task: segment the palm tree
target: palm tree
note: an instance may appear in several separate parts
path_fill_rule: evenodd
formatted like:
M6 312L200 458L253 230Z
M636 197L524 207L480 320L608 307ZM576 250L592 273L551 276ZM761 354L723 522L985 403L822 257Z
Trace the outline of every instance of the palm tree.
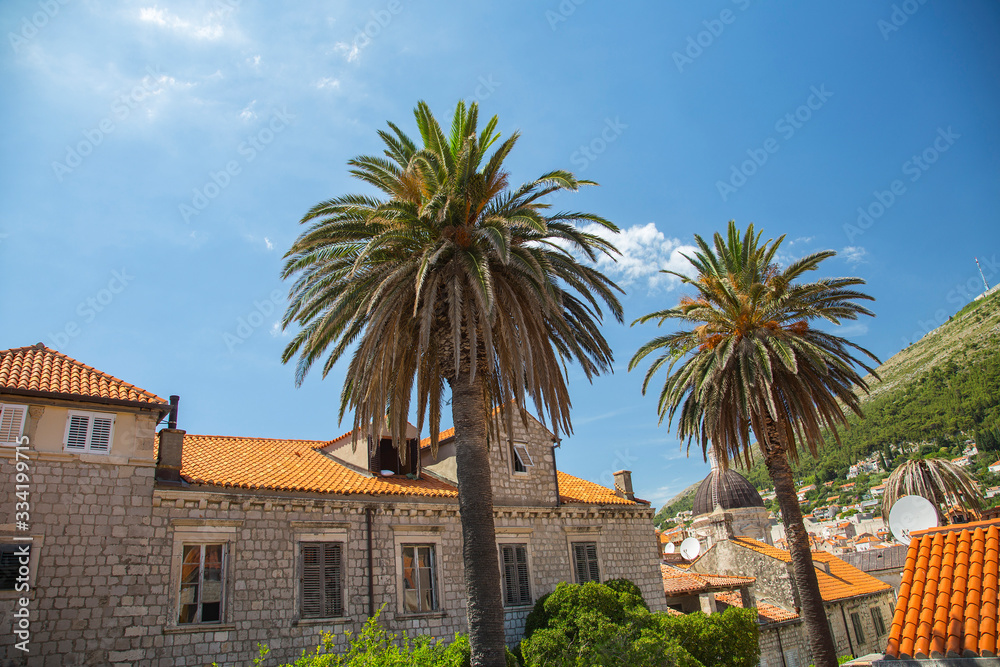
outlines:
M873 374L874 370L851 355L853 348L877 362L873 354L844 339L811 327L808 321L821 318L834 323L872 313L856 301L873 299L853 288L865 282L858 278L821 279L811 283L795 282L835 253L828 251L811 254L781 269L774 258L784 238L763 242L751 223L743 235L731 220L727 238L716 232L712 248L696 234L697 254L687 258L698 275L692 278L667 270L696 291L696 296L682 298L676 307L649 314L633 322L680 320L691 328L655 338L638 350L629 364L630 371L652 352L660 352L644 376L643 394L655 374L666 365L667 376L657 404L660 421L678 416L677 434L683 442L699 441L706 459L710 446L724 468L731 458L751 463L752 436L758 443L780 507L815 665L837 667L837 658L823 606L790 466L804 446L814 457L824 440L820 430L827 427L837 438L837 426L847 424L844 408L862 414L853 386L868 388L852 365L856 364Z
M503 617L487 446L504 428L511 435L514 414L523 419L526 398L555 431L571 432L570 400L562 362L577 360L588 379L612 366L612 351L598 329L604 304L619 322L623 318L614 282L576 258L618 253L613 245L576 224L618 232L613 223L593 214L574 212L549 213L544 196L596 183L577 179L567 171L552 171L513 189L503 163L519 138L516 132L487 154L499 137L496 116L477 131L478 105L457 104L449 136L445 134L423 101L414 110L423 145L419 146L394 124L379 134L385 145L384 156L351 159L352 175L379 190L379 195L345 195L317 204L301 220L309 226L288 250L284 278L296 277L283 323L302 327L282 354L285 363L297 355L297 383L320 358L324 377L355 343L342 392L340 416L353 409L355 434L369 433L386 424L402 457L406 424L415 387L419 431L428 417L433 453L436 457L443 397L450 390L455 439L469 628L473 665L504 665Z
M981 511L981 496L971 476L964 470L943 459L930 458L906 461L894 470L886 481L886 486L882 502L882 515L887 522L891 507L902 497L908 495L917 495L928 499L937 508L939 524L949 523L949 510L956 505L977 513Z

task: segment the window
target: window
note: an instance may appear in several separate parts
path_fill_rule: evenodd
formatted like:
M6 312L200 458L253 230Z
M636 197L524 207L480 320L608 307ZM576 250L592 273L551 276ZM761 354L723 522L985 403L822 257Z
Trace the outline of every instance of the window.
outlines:
M887 629L882 614L881 609L877 607L870 608L870 610L874 627L877 635L880 637L886 633Z
M500 546L503 578L505 605L510 606L531 604L526 544L505 544Z
M26 418L27 406L15 405L0 405L0 443L16 443L23 433L23 429Z
M369 464L369 470L377 475L384 471L390 471L394 474L417 474L419 470L419 445L418 440L414 439L407 440L401 447L406 447L408 456L405 466L401 461L398 450L393 446L392 438L382 438L377 447L370 453Z
M513 443L512 448L513 470L516 473L527 473L527 468L533 465L532 460L528 452L526 444L522 443Z
M572 543L573 551L574 568L576 577L576 583L583 583L591 581L600 583L599 569L597 555L597 544L593 542Z
M865 642L863 627L860 616L857 612L852 612L850 615L856 639L859 645Z
M330 618L343 616L342 571L342 542L303 542L301 546L301 618Z
M111 448L115 415L106 413L95 413L70 411L65 434L65 448L70 451L76 451L98 453L108 453Z
M1 544L0 549L0 591L15 591L20 567L30 565L31 544ZM22 578L24 582L28 578Z
M222 619L225 544L184 544L182 551L182 566L179 596L179 624L220 623Z
M434 545L402 545L403 613L418 613L434 611L438 606L436 594L434 551Z

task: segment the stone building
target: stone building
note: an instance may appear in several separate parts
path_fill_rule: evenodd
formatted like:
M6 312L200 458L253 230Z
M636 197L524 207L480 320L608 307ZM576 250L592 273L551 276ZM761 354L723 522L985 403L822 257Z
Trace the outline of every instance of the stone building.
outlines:
M687 533L698 538L703 552L719 541L727 539L733 535L749 536L771 544L771 523L770 514L758 492L748 480L734 469L721 469L710 452L711 472L700 484L695 494L692 511L694 519Z
M812 556L826 613L833 635L838 655L856 657L879 651L887 639L895 598L892 586L865 573L827 552L813 552ZM748 537L736 537L718 542L691 564L690 571L752 576L757 579L750 589L760 611L763 602L798 615L802 606L794 583L790 553ZM781 636L783 649L779 654L764 645L765 636L762 632L762 662L769 667L788 667L808 665L811 661L806 642L792 643L793 637L782 631ZM800 631L796 636L804 640L806 636Z
M29 516L0 527L0 625L25 629L27 654L19 649L20 635L0 634L0 663L7 665L123 665L149 667L246 664L260 641L269 644L274 660L289 660L319 643L322 632L356 631L377 610L388 629L448 638L466 629L461 529L447 432L436 461L411 430L406 463L384 442L352 449L349 435L326 441L191 435L171 424L156 432L159 423L178 408L162 398L40 345L0 352L0 487L9 521L14 521L19 441L26 444ZM556 441L535 419L515 420L512 447L505 441L492 447L495 516L508 642L518 641L531 603L561 582L626 577L636 582L653 609L665 609L650 505L633 497L629 472L616 473L616 491L556 471Z

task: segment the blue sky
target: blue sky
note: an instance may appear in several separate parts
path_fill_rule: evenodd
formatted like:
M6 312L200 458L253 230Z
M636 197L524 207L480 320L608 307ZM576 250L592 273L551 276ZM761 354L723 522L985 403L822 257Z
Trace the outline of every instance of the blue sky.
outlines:
M391 1L341 2L9 0L0 9L5 42L0 57L4 213L0 217L0 349L41 342L156 393L182 396L181 425L187 432L324 439L345 431L336 421L343 370L293 386L293 368L279 363L287 337L273 326L286 305L279 270L303 213L321 199L366 188L348 177L346 160L380 150L376 131L389 119L416 134L410 111L421 98L445 119L459 99L478 100L485 115L497 114L504 134L519 128L523 136L509 163L515 183L557 167L570 169L602 186L559 198L556 206L600 213L620 225L621 262L604 268L625 288L626 321L674 304L683 292L657 269L682 267L694 234L710 235L731 220L760 225L768 236L787 235L783 258L829 248L841 253L825 264L825 275L857 275L867 279L877 318L847 325L840 332L885 359L945 319L983 288L972 257L978 256L991 285L1000 282L998 235L1000 6L993 2L764 3L753 0L621 4L579 0L488 3ZM658 428L654 397L640 396L641 373L624 371L631 354L657 330L608 322L604 331L616 352L616 372L589 385L570 367L575 432L557 453L561 470L608 484L613 470L631 468L638 494L658 504L708 471L699 454L687 460L665 424Z

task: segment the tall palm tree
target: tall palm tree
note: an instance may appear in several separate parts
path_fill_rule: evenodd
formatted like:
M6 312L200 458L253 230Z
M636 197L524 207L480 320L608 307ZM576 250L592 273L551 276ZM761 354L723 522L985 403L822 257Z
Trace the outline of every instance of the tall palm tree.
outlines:
M899 498L908 495L918 495L930 500L937 510L939 523L949 523L949 511L956 505L977 513L982 509L981 496L971 476L964 470L943 459L930 458L919 460L908 460L895 469L886 481L886 486L882 502L882 511L884 520L888 521L889 511Z
M477 131L478 105L457 104L449 135L445 134L423 101L414 110L423 145L418 145L393 123L379 134L385 145L384 156L364 156L350 160L351 174L380 191L378 195L345 195L317 204L301 220L309 226L288 250L284 278L296 277L283 323L302 325L282 355L286 363L298 354L296 377L298 383L321 358L324 377L355 343L342 392L340 416L353 409L355 434L373 434L386 423L397 447L404 440L411 399L415 388L419 431L428 417L432 450L436 457L443 396L450 390L455 439L469 629L474 665L504 665L503 617L487 445L504 429L510 438L515 413L523 419L526 399L556 432L570 432L570 401L562 362L577 360L588 379L612 366L612 351L598 329L604 304L619 322L623 318L615 283L575 258L618 254L613 245L576 225L582 223L617 232L615 225L597 215L575 212L549 213L544 196L593 184L565 171L552 171L513 189L503 165L519 137L516 132L487 154L499 137L495 116Z
M652 340L637 351L629 365L631 371L649 354L659 352L645 375L643 394L657 371L666 366L667 376L658 401L658 414L672 423L676 413L679 439L699 442L706 457L710 446L724 468L732 457L750 463L752 438L757 440L774 487L786 530L793 570L816 666L837 667L837 658L823 606L790 466L804 446L814 457L823 441L821 431L825 426L837 437L837 426L846 424L845 408L861 414L859 399L852 387L868 388L853 364L871 373L875 371L852 355L852 348L877 362L873 354L846 340L809 326L810 320L821 319L834 323L872 313L856 302L873 298L854 289L865 282L858 278L821 279L810 283L795 282L835 252L816 252L781 269L775 258L784 237L762 243L752 224L742 234L731 220L726 238L716 232L713 248L696 234L698 253L688 259L698 275L692 278L667 270L696 291L696 296L682 298L676 307L648 314L635 322L678 320L690 327Z

